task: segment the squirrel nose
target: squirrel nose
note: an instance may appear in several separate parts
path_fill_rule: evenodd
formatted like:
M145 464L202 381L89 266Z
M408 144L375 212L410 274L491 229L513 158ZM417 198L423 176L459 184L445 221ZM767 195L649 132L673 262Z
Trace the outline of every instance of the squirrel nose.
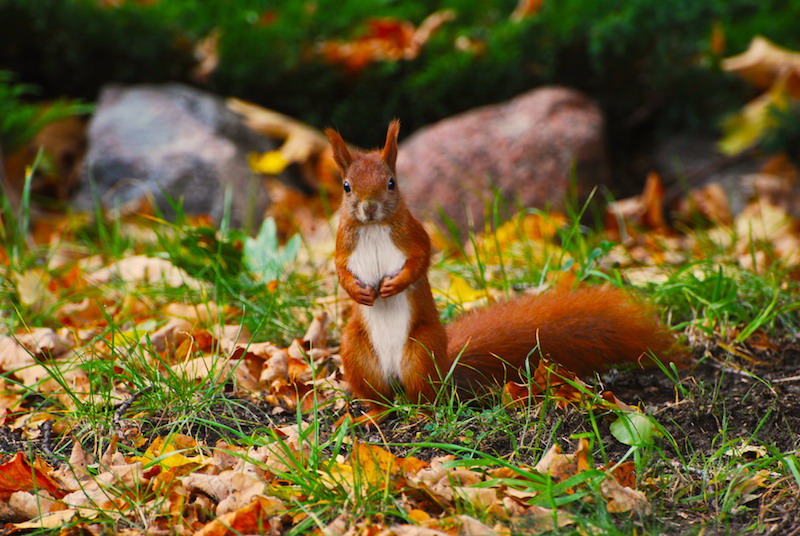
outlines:
M370 216L374 216L376 213L378 209L378 203L373 201L366 201L364 204L364 210L366 214Z

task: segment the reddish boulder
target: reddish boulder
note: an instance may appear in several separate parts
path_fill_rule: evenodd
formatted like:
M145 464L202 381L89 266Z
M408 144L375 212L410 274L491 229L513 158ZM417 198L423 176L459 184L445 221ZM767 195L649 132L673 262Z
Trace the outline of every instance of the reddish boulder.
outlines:
M603 117L597 105L582 93L562 87L548 87L527 92L508 101L471 110L443 120L417 131L401 144L398 159L398 175L403 193L413 210L424 218L435 217L439 207L464 230L471 222L476 229L484 223L486 201L492 199L495 190L499 191L508 208L519 202L524 206L562 206L571 178L575 179L579 195L588 193L595 185L605 182L608 174Z

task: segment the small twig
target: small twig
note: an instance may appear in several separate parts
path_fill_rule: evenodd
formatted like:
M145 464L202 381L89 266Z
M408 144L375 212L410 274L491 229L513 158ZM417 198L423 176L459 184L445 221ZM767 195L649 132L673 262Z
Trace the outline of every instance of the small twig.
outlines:
M113 427L118 430L121 427L120 422L124 414L133 404L139 397L148 392L152 390L152 386L150 386L133 394L126 400L121 403L117 409L114 414L113 423Z
M771 380L772 383L780 383L787 382L800 381L800 375L797 375L793 376Z
M44 453L49 456L55 456L51 448L52 432L52 424L53 424L51 420L46 420L42 425L42 435L41 448Z

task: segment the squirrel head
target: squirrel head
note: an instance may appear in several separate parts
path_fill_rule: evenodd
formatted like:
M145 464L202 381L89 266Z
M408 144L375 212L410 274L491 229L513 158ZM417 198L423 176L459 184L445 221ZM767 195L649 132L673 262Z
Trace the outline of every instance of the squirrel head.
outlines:
M328 128L325 132L331 144L335 161L341 172L343 193L342 211L354 220L364 224L384 223L392 217L402 205L395 172L395 164L397 156L397 140L399 129L399 121L395 119L389 124L384 147L379 150L365 152L349 150L338 131Z

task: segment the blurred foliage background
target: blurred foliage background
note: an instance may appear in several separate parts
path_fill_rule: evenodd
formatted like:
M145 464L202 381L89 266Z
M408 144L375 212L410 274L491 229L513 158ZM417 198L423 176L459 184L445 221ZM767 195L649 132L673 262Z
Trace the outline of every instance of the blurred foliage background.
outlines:
M200 85L220 94L245 98L318 126L334 125L346 138L365 145L380 138L389 118L402 117L405 135L424 125L475 106L500 101L542 84L561 84L584 90L599 102L608 120L609 146L614 160L637 150L657 137L685 131L717 132L722 115L742 105L754 90L718 68L722 57L742 52L754 35L761 34L787 48L800 49L800 1L777 0L545 0L532 15L513 20L516 0L307 0L241 0L234 2L183 0L0 0L0 68L13 72L23 82L39 86L46 97L72 97L93 101L103 84L178 81L199 85L192 73L196 43L218 31L218 67ZM453 9L457 17L441 26L413 59L373 62L356 72L325 60L318 47L327 40L352 41L369 32L369 22L377 17L392 18L418 25L433 12Z

